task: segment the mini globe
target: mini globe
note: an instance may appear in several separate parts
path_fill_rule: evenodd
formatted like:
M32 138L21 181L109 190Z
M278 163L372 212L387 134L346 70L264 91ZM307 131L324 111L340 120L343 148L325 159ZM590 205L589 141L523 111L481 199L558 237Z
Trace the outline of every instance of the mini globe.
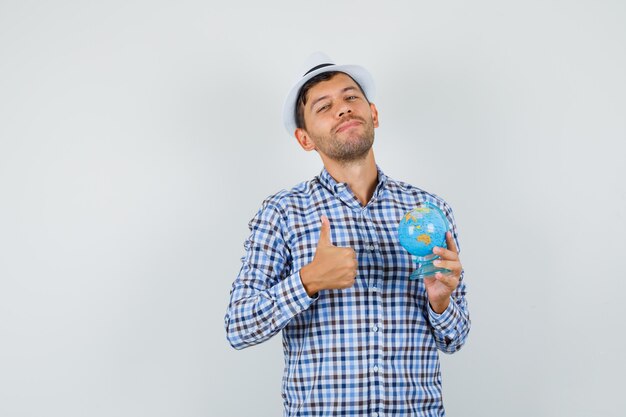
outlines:
M432 262L439 257L432 252L435 246L446 248L446 233L450 227L444 214L438 207L431 203L427 202L422 202L419 206L406 213L401 220L398 227L398 236L400 244L413 256L414 261L417 265L416 269L411 275L410 279L422 279L428 276L433 276L436 272L449 273L447 269L434 267Z

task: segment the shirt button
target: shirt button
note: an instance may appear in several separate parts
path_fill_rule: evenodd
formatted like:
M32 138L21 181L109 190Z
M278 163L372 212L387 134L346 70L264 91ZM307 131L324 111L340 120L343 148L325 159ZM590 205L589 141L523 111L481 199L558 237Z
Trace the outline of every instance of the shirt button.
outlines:
M373 368L373 370L376 374L379 370L379 369L377 365L376 364Z
M367 247L368 250L373 251L375 250L375 245L373 244L369 244Z
M376 325L374 325L372 329L374 331L372 332L377 332L379 329L380 328Z

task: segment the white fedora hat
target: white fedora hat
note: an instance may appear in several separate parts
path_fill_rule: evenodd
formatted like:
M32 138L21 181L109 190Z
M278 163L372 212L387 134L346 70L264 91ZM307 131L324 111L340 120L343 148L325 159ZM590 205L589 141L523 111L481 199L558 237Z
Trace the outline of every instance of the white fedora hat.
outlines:
M369 72L365 68L355 65L337 65L326 55L320 52L317 52L310 56L305 62L299 74L284 103L283 110L283 123L289 135L293 135L296 129L296 102L300 89L308 80L321 73L338 71L345 73L355 80L361 87L368 101L372 101L375 93L375 87L373 79Z

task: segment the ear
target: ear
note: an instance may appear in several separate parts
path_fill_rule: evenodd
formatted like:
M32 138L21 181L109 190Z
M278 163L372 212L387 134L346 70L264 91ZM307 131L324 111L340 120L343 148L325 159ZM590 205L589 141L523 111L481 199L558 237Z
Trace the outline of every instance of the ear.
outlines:
M370 103L370 106L373 123L375 128L378 128L379 126L378 112L376 107L374 103Z
M311 151L316 149L315 144L311 139L305 129L301 128L296 128L295 132L294 133L297 140L301 147L306 151Z

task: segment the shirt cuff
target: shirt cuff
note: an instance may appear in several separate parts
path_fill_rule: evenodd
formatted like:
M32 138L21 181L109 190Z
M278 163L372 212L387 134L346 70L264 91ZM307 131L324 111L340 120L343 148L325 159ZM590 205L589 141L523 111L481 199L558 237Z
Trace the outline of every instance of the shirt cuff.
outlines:
M454 322L458 316L457 307L456 303L451 296L448 307L440 314L437 313L436 314L428 302L428 307L429 320L432 326L436 329L445 332L447 329L454 328Z
M318 297L313 298L309 297L304 287L300 277L299 270L286 278L276 285L277 294L280 301L280 309L285 312L289 312L288 316L294 316L309 307Z

